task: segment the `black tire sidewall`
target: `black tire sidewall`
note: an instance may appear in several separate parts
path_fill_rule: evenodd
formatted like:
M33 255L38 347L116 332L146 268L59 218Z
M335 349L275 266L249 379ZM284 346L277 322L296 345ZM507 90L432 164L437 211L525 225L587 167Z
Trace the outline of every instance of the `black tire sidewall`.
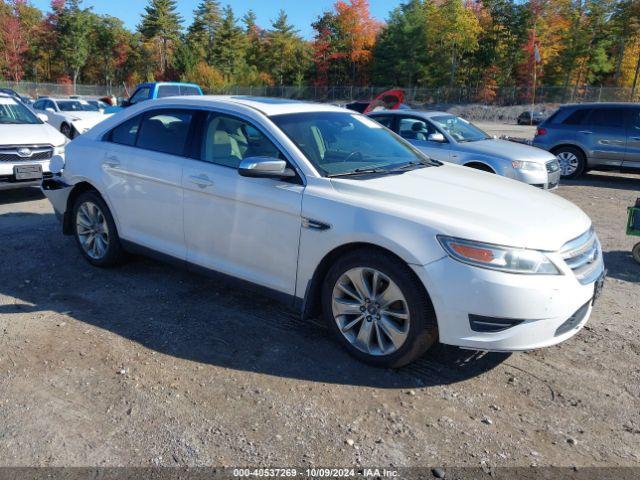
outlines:
M338 259L328 271L322 286L322 315L327 325L339 341L353 357L374 366L396 368L411 362L423 354L431 345L437 341L437 323L435 313L427 294L417 276L410 270L408 266L392 256L383 252L360 250L349 253ZM389 277L400 288L408 304L410 316L410 324L408 337L404 344L398 351L386 356L374 356L361 351L349 343L340 330L333 317L332 308L332 296L334 285L344 272L356 267L367 267L377 269Z
M633 247L632 251L632 255L635 261L640 264L640 242Z
M586 160L584 154L578 149L574 147L566 146L568 147L561 147L555 150L553 154L558 155L563 152L569 152L575 155L578 160L579 164L577 170L570 175L561 175L561 179L574 179L579 177L585 173L586 169Z
M73 218L72 216L74 238L84 258L90 263L95 266L102 267L109 267L118 264L122 257L123 253L116 226L110 211L106 203L98 193L94 191L88 191L79 195L76 199L73 206ZM77 231L77 216L80 205L89 201L97 205L101 210L106 220L109 230L109 242L106 255L102 258L98 260L90 257L85 251L80 242Z

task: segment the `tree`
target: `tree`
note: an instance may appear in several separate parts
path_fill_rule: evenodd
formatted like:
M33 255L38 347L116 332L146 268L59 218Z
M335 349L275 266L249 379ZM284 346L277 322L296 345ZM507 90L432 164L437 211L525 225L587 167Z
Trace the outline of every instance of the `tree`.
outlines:
M89 36L90 30L90 9L82 9L80 6L80 0L67 0L57 19L57 24L56 29L58 40L58 53L72 79L74 92L75 92L78 78L81 70L86 63L90 52Z
M187 40L190 46L196 49L199 58L203 58L210 62L211 60L211 54L215 40L216 33L221 24L221 15L219 2L215 0L202 0L194 11L194 19L192 25L188 28Z
M151 43L157 49L159 73L164 76L171 63L171 58L173 50L180 37L182 18L177 12L177 5L175 0L150 0L149 5L145 7L145 12L139 25L138 30L141 34L144 41Z
M288 23L288 19L284 10L280 10L278 16L272 23L272 27L267 33L266 39L267 45L263 52L267 69L280 85L293 83L294 78L300 70L300 66L304 61L304 49L302 45L302 41L293 26Z
M21 9L25 4L25 0L11 0L0 17L0 47L2 52L3 62L3 69L13 81L19 82L24 74L24 56L28 49L28 39L24 29L21 14Z
M212 65L216 68L224 75L226 81L231 81L233 77L244 65L244 56L246 49L246 38L241 30L236 24L234 13L231 7L227 6L223 11L223 19L217 31L216 40L211 51Z

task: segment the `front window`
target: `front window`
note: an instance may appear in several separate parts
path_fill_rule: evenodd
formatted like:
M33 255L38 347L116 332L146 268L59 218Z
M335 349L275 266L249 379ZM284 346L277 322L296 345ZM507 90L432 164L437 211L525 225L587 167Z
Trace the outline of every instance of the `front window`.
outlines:
M272 121L294 142L312 164L325 176L345 175L365 171L378 170L382 173L391 171L398 167L411 164L422 165L430 161L426 157L373 120L362 115L343 112L310 112L280 115L271 117Z
M97 107L92 105L87 102L83 101L71 100L65 100L56 102L60 111L69 112L92 111L100 111Z
M485 140L490 138L485 132L462 118L451 115L444 115L432 117L431 120L440 128L450 135L455 140L460 143L465 142L471 142Z
M43 122L25 106L10 98L0 98L0 124L40 124Z

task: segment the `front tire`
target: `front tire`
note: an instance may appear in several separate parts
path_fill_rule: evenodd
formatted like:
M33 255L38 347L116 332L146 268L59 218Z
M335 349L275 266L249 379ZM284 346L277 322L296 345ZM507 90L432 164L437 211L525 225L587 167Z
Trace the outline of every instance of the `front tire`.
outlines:
M561 177L565 179L575 179L582 175L586 170L586 160L583 152L577 148L570 146L564 146L554 150L554 153L559 160L561 171Z
M85 259L94 266L103 267L110 267L120 263L124 256L124 252L121 246L120 241L113 218L107 205L98 193L94 191L88 191L79 195L74 203L73 214L74 237Z
M437 341L437 322L432 304L420 281L407 265L387 253L372 249L363 249L351 252L338 259L326 275L322 291L323 317L340 342L351 355L366 363L379 367L396 368L407 364L418 358Z
M633 247L632 254L635 261L640 264L640 242Z
M66 123L63 123L60 128L61 133L67 137L67 138L72 139L74 138L74 131L70 125Z

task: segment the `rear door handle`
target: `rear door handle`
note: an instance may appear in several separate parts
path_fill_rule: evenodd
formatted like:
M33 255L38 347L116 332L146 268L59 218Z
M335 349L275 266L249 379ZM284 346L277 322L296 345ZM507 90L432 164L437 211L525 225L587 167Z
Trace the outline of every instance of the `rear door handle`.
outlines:
M636 141L640 141L640 137L631 137L631 140Z
M205 188L209 186L213 186L214 182L207 177L206 175L202 174L200 175L191 175L189 178L191 182L195 184L201 188Z
M584 130L583 131L579 131L579 133L589 135L593 133L592 131Z

